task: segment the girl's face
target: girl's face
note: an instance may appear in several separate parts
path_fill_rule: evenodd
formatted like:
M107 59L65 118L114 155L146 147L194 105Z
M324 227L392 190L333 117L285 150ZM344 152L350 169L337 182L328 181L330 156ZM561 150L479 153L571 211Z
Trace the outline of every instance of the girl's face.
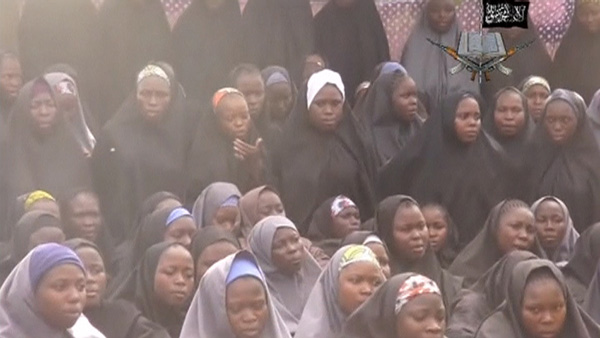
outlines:
M431 247L436 253L445 247L448 234L448 224L446 220L446 216L443 211L438 208L434 207L426 207L422 209L429 233L429 242Z
M257 279L253 277L241 277L226 287L226 311L231 328L236 338L257 338L262 337L262 333L269 318L269 312L265 289L262 283Z
M449 31L455 19L455 8L454 4L452 0L430 0L428 3L426 8L427 12L427 17L431 27L434 31L440 34L443 34Z
M600 4L595 2L584 2L577 5L576 16L578 21L585 27L588 32L592 33L596 33L600 31Z
M49 87L48 90L35 94L30 102L30 113L33 126L37 132L42 135L49 134L55 125L57 120L58 110L55 101L50 92Z
M103 297L106 290L107 280L107 274L105 268L104 262L98 251L91 247L82 247L77 249L76 253L83 263L86 270L86 302L85 304L86 308L91 308L100 306Z
M429 244L429 235L425 219L418 206L413 205L401 206L396 212L394 220L393 236L397 255L408 261L415 261L423 257Z
M470 144L476 141L481 129L481 114L479 105L475 99L471 98L466 98L461 100L457 107L454 124L457 137L463 144Z
M286 120L292 108L293 104L293 96L292 89L289 83L277 83L268 87L266 94L266 98L268 105L270 109L271 119L278 121L282 121L282 122Z
M182 245L187 248L189 248L193 237L197 231L197 229L193 219L190 217L181 217L173 222L167 229L164 236L164 241L171 243L178 243Z
M523 102L520 95L512 91L504 91L497 99L494 114L494 123L499 134L504 137L515 137L525 126L526 119L525 112L525 107L523 106Z
M262 113L265 101L265 86L262 77L259 72L258 74L243 74L239 76L236 82L236 88L243 93L246 100L250 116L255 119Z
M555 338L559 337L563 329L567 313L567 308L564 294L558 282L552 278L548 278L528 283L525 288L521 308L521 318L522 324L529 337L536 338Z
M544 108L546 100L549 97L550 93L544 86L540 85L534 85L524 93L527 98L528 110L531 116L536 123L540 121Z
M552 200L546 200L540 204L536 211L535 218L535 224L537 232L537 236L543 248L552 252L558 248L562 242L567 230L567 222L561 206L556 202Z
M232 94L223 98L217 109L217 113L220 129L229 139L234 140L235 138L244 140L247 136L250 129L251 115L249 112L249 106L244 98L238 95Z
M238 251L238 249L231 243L227 241L220 241L210 245L204 249L198 258L196 262L196 284L198 284L203 276L210 267L220 260Z
M442 299L439 295L431 294L424 294L416 297L403 306L396 320L396 338L402 338L406 337L415 338L443 338L446 323L445 318L445 308Z
M78 266L71 264L63 264L52 269L41 279L35 292L36 307L47 324L60 330L65 330L73 326L83 311L85 305L86 295L86 278L84 273Z
M359 230L360 224L360 214L358 208L354 207L348 207L343 210L336 216L332 217L332 233L335 238L343 238L349 234L355 231Z
M561 145L566 144L573 136L577 128L578 120L571 106L567 103L561 100L550 102L546 107L546 114L543 120L544 126L548 134L554 143Z
M138 104L141 108L143 117L150 122L156 122L160 121L167 111L171 101L171 90L169 84L163 79L157 76L149 76L142 80L137 86L137 96Z
M383 281L383 276L381 268L370 262L356 262L347 266L340 272L339 281L339 291L338 298L339 306L346 315L350 315L372 295L375 290Z
M502 254L505 254L515 250L529 250L533 247L536 233L535 226L535 220L532 212L528 209L524 207L519 207L510 210L500 217L497 232L497 244Z
M21 67L20 63L18 59L14 57L4 57L4 60L0 59L0 97L13 101L17 98L19 91L23 84L23 79Z
M297 273L301 269L303 260L304 260L306 254L303 246L300 240L300 236L297 230L289 228L280 228L274 234L271 253L272 261L276 268L284 273L289 274Z
M407 76L400 80L400 82L396 84L392 94L392 102L397 117L403 122L410 123L415 120L417 115L418 105L417 86L413 79Z
M317 93L309 109L309 120L314 127L320 131L325 132L334 132L342 119L343 115L343 110L344 100L341 92L333 85L326 85Z
M175 246L169 248L162 253L157 266L154 282L154 293L157 300L164 305L177 309L182 309L185 305L187 301L192 295L194 284L194 263L191 255L183 246Z
M81 193L76 196L69 202L67 215L63 215L66 231L71 238L82 238L92 242L96 242L102 226L102 216L98 199L93 195L86 193Z
M391 269L389 263L389 257L386 248L382 244L378 243L370 243L365 245L372 250L376 257L381 267L383 273L386 278L390 278L391 274Z
M235 234L237 234L239 230L239 208L234 206L229 206L225 207L220 207L215 213L213 217L212 225L219 226L225 230Z
M279 196L275 193L269 190L265 190L259 194L257 206L259 221L269 216L285 216L284 208L281 200Z

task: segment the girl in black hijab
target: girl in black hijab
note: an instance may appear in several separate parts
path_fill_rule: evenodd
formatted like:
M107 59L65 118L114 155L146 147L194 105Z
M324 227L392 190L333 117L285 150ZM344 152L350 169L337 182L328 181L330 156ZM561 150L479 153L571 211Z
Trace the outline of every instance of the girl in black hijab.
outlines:
M528 162L532 164L530 168L530 175L528 179L531 189L530 197L532 201L544 196L555 196L563 201L568 208L576 228L580 233L593 223L600 220L600 210L596 206L600 205L600 151L592 132L586 114L586 108L583 99L575 93L567 90L557 89L552 94L546 103L541 122L534 135L534 142Z
M123 300L111 301L104 299L107 281L110 277L105 268L103 256L97 246L93 243L84 239L73 238L62 244L74 251L82 262L86 270L86 299L84 313L92 325L102 332L105 336L113 338L136 338L140 337L155 338L169 338L169 334L158 324L154 323L142 316L141 312L132 304Z
M292 77L296 83L300 83L304 56L312 52L314 48L314 35L312 11L310 1L306 0L292 0L288 1L268 0L249 0L244 10L242 28L245 33L244 37L246 52L246 60L262 68L272 65L278 65L290 70Z
M417 86L410 76L404 72L398 70L391 73L381 75L371 84L364 100L358 107L357 115L364 121L373 138L378 157L379 166L383 166L407 144L411 138L415 136L424 123L424 119L417 114L418 108Z
M582 304L587 290L593 278L594 272L593 267L597 265L600 258L600 224L594 224L581 234L576 243L574 252L572 257L562 271L565 276L566 283L570 290L574 298L578 304Z
M379 198L401 193L410 195L423 203L437 203L445 206L458 227L459 240L461 248L472 239L484 223L488 211L505 197L505 171L499 161L501 149L481 127L481 113L483 109L475 95L468 93L456 93L443 100L442 110L429 118L420 133L380 171L378 181Z
M438 204L427 204L421 208L428 228L430 245L436 254L438 260L443 268L446 269L450 266L458 254L458 246L459 240L456 226L445 207Z
M129 277L121 286L115 295L113 299L123 299L132 302L143 316L166 329L171 338L178 338L180 333L187 310L193 294L194 280L194 266L192 257L188 250L180 244L172 243L160 243L150 247Z
M23 76L21 68L21 64L19 58L15 53L4 51L0 51L0 123L0 137L4 137L6 131L5 131L11 109L18 97L19 91L23 84Z
M2 153L2 180L4 201L12 201L18 196L39 189L43 190L60 199L72 186L91 187L91 174L88 160L66 122L62 111L57 108L56 101L50 86L44 78L39 78L23 86L11 115L7 137L4 141Z
M595 92L600 86L600 65L597 61L600 57L600 23L597 17L600 5L593 1L577 0L575 3L575 13L571 21L571 25L562 39L559 47L554 58L553 77L550 79L553 87L558 88L565 88L580 93L586 102L590 103Z
M235 235L219 226L206 226L198 231L194 237L191 244L191 253L194 261L195 269L195 285L198 286L201 279L209 268L218 261L240 250L241 246Z
M186 186L185 167L188 150L191 144L194 121L185 108L185 96L170 67L162 62L147 65L138 75L137 87L118 112L106 125L98 138L98 143L93 154L95 184L107 222L111 227L111 233L118 243L122 242L131 231L131 226L142 203L148 196L159 191L170 191L180 196L184 195Z
M452 315L448 320L448 327L446 332L447 338L473 338L482 322L505 300L505 295L512 272L517 263L522 261L539 258L536 255L528 251L515 250L507 254L482 275L473 286L468 289L464 289L458 294L456 302L451 310Z
M395 195L385 199L379 204L376 214L377 233L387 246L390 252L390 266L392 275L408 272L419 273L433 280L441 288L447 315L450 314L450 306L454 301L463 284L462 278L457 277L442 269L433 251L429 245L429 236L427 226L419 205L415 200L410 197L402 195Z
M476 282L479 277L507 253L514 250L526 250L531 251L541 256L542 249L536 239L535 219L527 204L519 200L505 200L492 209L482 229L478 234L458 255L449 269L453 274L464 277L465 283L468 287Z
M376 5L373 0L337 0L328 2L314 18L315 26L315 38L316 51L327 59L332 70L340 73L346 87L346 96L351 105L354 101L353 95L356 88L363 81L369 80L372 71L379 63L390 59L388 40Z
M296 224L301 234L305 234L313 211L326 199L332 196L343 194L355 202L361 212L361 218L365 220L372 217L374 200L373 180L375 171L373 150L366 140L365 134L345 102L345 90L340 75L330 70L323 70L312 75L305 90L301 93L294 109L284 128L284 137L276 151L273 166L273 173L285 207L287 216Z
M489 317L483 323L474 337L479 338L485 338L498 337L499 332L505 338L542 337L564 338L568 337L587 338L598 337L600 333L600 328L576 303L566 285L562 273L552 262L540 259L519 262L514 269L505 294L506 301Z
M240 6L236 0L219 1L193 0L189 6L178 20L173 30L173 58L175 68L189 98L196 100L200 111L204 108L204 104L210 100L212 94L218 89L227 85L227 74L240 60L241 55L242 33Z

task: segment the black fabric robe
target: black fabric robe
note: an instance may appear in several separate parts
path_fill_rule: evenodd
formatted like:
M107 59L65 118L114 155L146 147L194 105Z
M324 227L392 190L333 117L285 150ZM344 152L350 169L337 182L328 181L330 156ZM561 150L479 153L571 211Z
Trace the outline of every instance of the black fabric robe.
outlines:
M582 304L588 287L593 279L594 273L594 268L597 264L600 258L600 224L594 224L581 234L576 243L575 250L571 259L566 266L561 269L565 276L566 282L577 303Z

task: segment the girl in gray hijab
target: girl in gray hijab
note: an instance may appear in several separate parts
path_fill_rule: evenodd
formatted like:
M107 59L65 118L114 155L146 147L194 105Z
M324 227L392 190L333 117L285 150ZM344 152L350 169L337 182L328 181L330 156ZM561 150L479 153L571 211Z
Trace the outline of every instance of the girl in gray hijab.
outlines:
M559 198L552 196L546 196L541 198L531 206L531 210L534 214L538 240L540 243L542 254L560 267L565 266L572 257L575 249L576 242L580 235L575 228L567 207Z
M235 338L240 337L242 332L244 337L277 338L292 338L289 333L270 296L264 276L259 267L254 256L249 251L241 251L227 257L213 265L202 278L184 322L180 338ZM256 296L249 299L254 300L249 303L255 316L253 321L240 321L235 319L237 311L232 311L232 306L239 308L248 306L242 298L248 298L245 296ZM248 291L244 297L239 297L235 289L239 289L240 284L245 284L258 294ZM253 303L261 303L260 309L254 308ZM260 282L259 290L255 290L257 281ZM264 292L260 292L261 285Z
M265 274L266 282L274 300L274 304L284 320L291 334L295 334L297 326L309 295L321 273L321 268L303 245L297 229L290 220L282 216L269 216L258 223L252 230L248 239L249 248L256 256L258 263Z
M479 94L479 86L476 81L471 81L469 72L463 72L453 75L449 73L450 69L459 63L439 48L431 44L427 39L456 49L461 29L456 17L455 0L428 0L410 35L402 53L401 63L416 83L419 91L419 96L423 101L428 112L439 112L442 100L445 96L461 90Z
M366 300L385 279L380 266L374 253L368 247L361 245L351 245L340 248L333 256L328 265L319 278L309 297L296 331L295 338L334 338L340 333L347 318L353 312ZM360 279L361 286L348 287L347 277ZM357 289L362 289L358 293Z
M192 214L199 229L211 225L217 225L222 226L224 222L219 222L218 216L219 211L232 217L227 217L223 216L223 218L233 218L226 221L231 224L223 227L227 228L228 226L239 229L240 224L239 205L239 201L242 195L238 188L233 183L219 182L215 182L204 189L193 205Z

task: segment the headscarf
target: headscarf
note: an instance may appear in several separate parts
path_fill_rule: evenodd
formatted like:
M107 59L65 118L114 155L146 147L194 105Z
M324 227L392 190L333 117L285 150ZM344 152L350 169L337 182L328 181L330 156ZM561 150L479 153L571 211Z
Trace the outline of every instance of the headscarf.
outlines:
M275 307L284 320L289 331L294 335L297 331L297 326L307 301L309 295L321 273L321 269L319 265L303 246L304 256L300 270L292 275L286 274L279 271L272 261L272 254L273 240L277 230L287 228L297 232L295 225L288 219L282 216L269 216L258 223L252 230L248 239L250 249L256 257L258 264L265 275L266 282L273 298Z
M354 91L361 82L369 79L372 71L379 63L390 59L388 40L375 1L371 0L354 1L348 8L342 8L332 1L327 3L314 18L316 39L315 44L316 52L325 57L328 61L331 68L340 73L346 86L346 92L349 102L354 103L353 96Z
M279 66L269 66L261 71L266 91L271 86L276 84L283 83L288 84L291 90L292 96L292 102L296 102L297 94L297 88L287 69ZM267 119L273 123L272 112L267 110L269 109L268 104L266 104L266 109Z
M573 296L580 305L583 302L585 293L593 278L594 274L593 267L598 264L600 257L600 224L594 224L582 232L576 243L572 257L567 264L562 270L565 276L566 282Z
M162 242L148 248L129 276L114 294L109 298L112 300L123 299L134 303L143 316L152 321L160 325L168 331L172 337L178 337L185 314L185 310L180 312L176 309L170 308L157 302L155 294L155 277L157 272L157 268L161 257L168 249L175 247L181 247L181 244Z
M36 291L39 283L44 276L55 267L67 264L76 265L85 275L85 270L82 263L74 252L66 247L52 243L39 245L22 259L9 276L0 289L0 335L4 337L33 337L64 338L67 330L59 330L47 324L44 318L40 316L36 304Z
M199 230L194 237L191 246L191 253L195 263L202 254L205 249L214 244L220 242L226 242L231 244L238 249L241 249L240 243L237 239L231 232L227 231L222 228L218 226L206 226Z
M3 145L2 156L2 178L5 189L3 195L6 201L11 201L16 197L35 190L45 190L60 200L66 191L74 186L90 187L92 182L89 161L86 157L72 132L68 130L67 123L62 111L57 107L53 130L42 138L35 132L31 122L30 104L36 91L48 92L56 104L50 84L41 77L26 84L21 90L12 111L8 126L8 134Z
M570 26L561 41L558 49L555 54L554 63L551 81L553 87L572 90L581 94L586 102L590 102L595 92L600 85L598 80L600 73L600 66L596 61L600 56L600 33L590 33L579 21L577 12L580 10L580 5L585 0L577 0L575 3L575 12L572 17Z
M258 213L258 201L261 194L268 191L275 193L277 195L279 195L277 191L272 187L267 185L265 185L252 189L242 196L239 202L240 209L242 221L242 231L246 238L253 226L260 221Z
M405 203L409 203L419 207L419 204L411 197L403 195L395 195L387 198L380 202L377 208L375 217L376 225L376 231L379 236L384 242L389 251L390 267L392 275L409 272L417 273L425 276L433 280L439 286L442 291L443 298L447 313L449 315L450 306L463 285L463 278L455 276L442 268L435 254L429 246L422 257L416 261L412 262L407 262L405 257L400 257L397 253L396 245L393 234L395 216L401 204Z
M375 156L365 132L351 112L349 106L345 103L342 119L336 130L330 133L321 133L309 122L309 111L307 102L311 101L308 94L315 95L327 84L332 84L343 93L343 88L339 88L339 76L328 70L323 70L312 75L307 86L298 97L297 103L284 128L283 138L279 144L273 160L273 174L278 183L277 187L289 218L295 223L302 234L306 233L310 218L315 209L327 198L340 194L347 196L355 202L361 211L361 215L366 220L372 216L374 199L373 181L375 176Z
M242 29L244 33L245 60L256 65L261 69L270 65L279 65L289 70L294 80L297 84L301 83L304 57L314 51L314 42L313 13L309 2L302 0L281 1L265 0L250 0L244 9L242 20Z
M381 74L371 85L367 94L357 110L357 115L365 121L366 127L372 136L378 157L379 166L383 165L396 155L421 128L424 122L423 118L418 115L416 115L413 121L409 123L403 121L396 115L393 101L393 97L396 84L409 78L408 75L400 70L397 70L392 72ZM383 65L382 71L387 68Z
M461 290L457 297L456 303L452 305L451 311L452 315L448 319L446 334L448 338L474 338L476 331L484 320L505 300L505 296L510 278L514 268L519 262L538 258L536 255L528 251L515 250L505 255L480 277L475 284L468 289Z
M488 211L495 205L506 197L507 179L506 161L502 158L503 151L482 128L478 137L472 144L465 144L458 139L455 128L456 109L464 99L473 99L480 102L476 96L470 93L463 92L454 94L443 100L442 109L428 119L419 133L386 165L379 171L378 184L379 199L396 194L407 194L424 204L435 203L445 206L451 217L458 227L460 246L464 246L473 238L484 222ZM480 111L484 112L484 107L479 103ZM463 174L470 171L470 175Z
M598 323L600 320L600 265L596 267L596 271L593 278L588 287L582 307L591 318Z
M543 122L539 125L534 136L534 144L527 162L531 163L529 182L531 189L531 201L543 196L554 196L561 199L568 208L576 228L580 233L593 223L600 220L600 209L595 207L600 204L600 155L600 151L589 125L584 102L576 93L562 89L556 89L546 101L546 107L542 115L542 122L545 118L548 105L556 101L567 103L572 109L577 120L577 127L570 140L565 145L557 145L551 139Z
M549 271L561 288L565 299L566 307L566 318L562 332L560 337L567 337L590 338L600 336L600 327L586 314L582 310L577 304L566 286L563 275L557 267L550 261L539 259L522 261L516 265L513 271L508 286L506 294L506 302L500 307L489 317L485 320L477 332L476 337L481 338L486 338L497 337L500 331L503 337L510 338L523 338L527 337L521 323L522 301L529 276L536 271L541 269Z
M552 201L558 204L562 210L564 221L566 224L566 232L559 246L555 251L552 256L549 256L541 246L540 248L543 252L545 257L554 262L559 266L564 265L571 259L574 253L577 240L579 238L579 234L575 228L572 220L569 214L569 211L565 204L559 199L553 196L545 196L538 200L530 207L535 217L538 208L544 201Z
M594 95L586 111L588 118L590 122L590 126L596 140L600 148L600 89Z
M519 200L506 200L496 205L491 211L482 229L477 235L461 252L456 258L448 270L456 275L464 277L465 283L468 287L476 282L478 278L482 275L504 256L498 245L498 232L501 218L510 212L515 209L521 208L530 209L526 203ZM540 257L546 258L542 254L542 250L536 238L534 242L529 250Z
M338 196L329 198L322 203L314 212L308 229L307 236L314 244L324 250L324 251L328 256L332 256L341 246L342 238L335 238L332 232L333 218L343 210L351 207L358 208L352 200L345 196L340 195ZM338 206L334 206L334 202L338 201Z
M215 182L205 188L195 202L192 211L197 227L200 229L207 226L212 225L212 221L215 214L222 205L231 197L241 198L241 194L238 188L234 184L223 182Z
M427 294L435 294L441 297L441 293L435 282L421 275L410 273L402 273L391 278L381 285L374 294L349 317L343 329L341 337L350 338L397 338L396 327L397 318L401 308L412 300L420 295Z
M339 281L341 270L345 267L357 262L367 261L379 267L379 265L373 252L367 247L359 245L349 245L341 248L335 253L326 267L321 274L308 299L297 328L295 338L307 338L314 337L331 338L336 337L342 331L342 326L346 321L348 316L343 312L339 304Z
M534 75L531 75L524 79L521 86L520 87L521 92L526 95L529 89L536 85L539 85L543 87L550 93L552 92L549 82L543 77Z
M51 86L55 96L59 94L68 94L74 96L77 101L77 110L74 115L66 119L68 126L81 146L83 152L90 156L96 143L96 139L88 126L81 97L76 82L72 77L65 73L57 72L45 74L44 77L49 84Z
M192 304L186 316L180 338L210 338L214 337L225 338L235 338L229 324L226 307L226 290L235 269L235 277L239 278L249 276L260 280L264 288L269 310L269 318L262 334L263 337L282 338L291 338L290 334L276 309L265 280L253 255L247 251L242 251L231 255L216 263L210 268L203 277L193 299Z
M454 75L450 75L450 69L460 64L438 47L431 44L428 39L445 46L456 48L461 28L456 15L448 32L441 35L433 30L428 20L427 10L428 4L437 0L429 0L424 7L404 47L400 62L406 69L417 85L419 90L419 97L423 99L427 111L434 114L445 112L440 108L444 107L445 97L461 91L467 91L479 94L479 86L477 82L471 81L469 72L462 72Z

